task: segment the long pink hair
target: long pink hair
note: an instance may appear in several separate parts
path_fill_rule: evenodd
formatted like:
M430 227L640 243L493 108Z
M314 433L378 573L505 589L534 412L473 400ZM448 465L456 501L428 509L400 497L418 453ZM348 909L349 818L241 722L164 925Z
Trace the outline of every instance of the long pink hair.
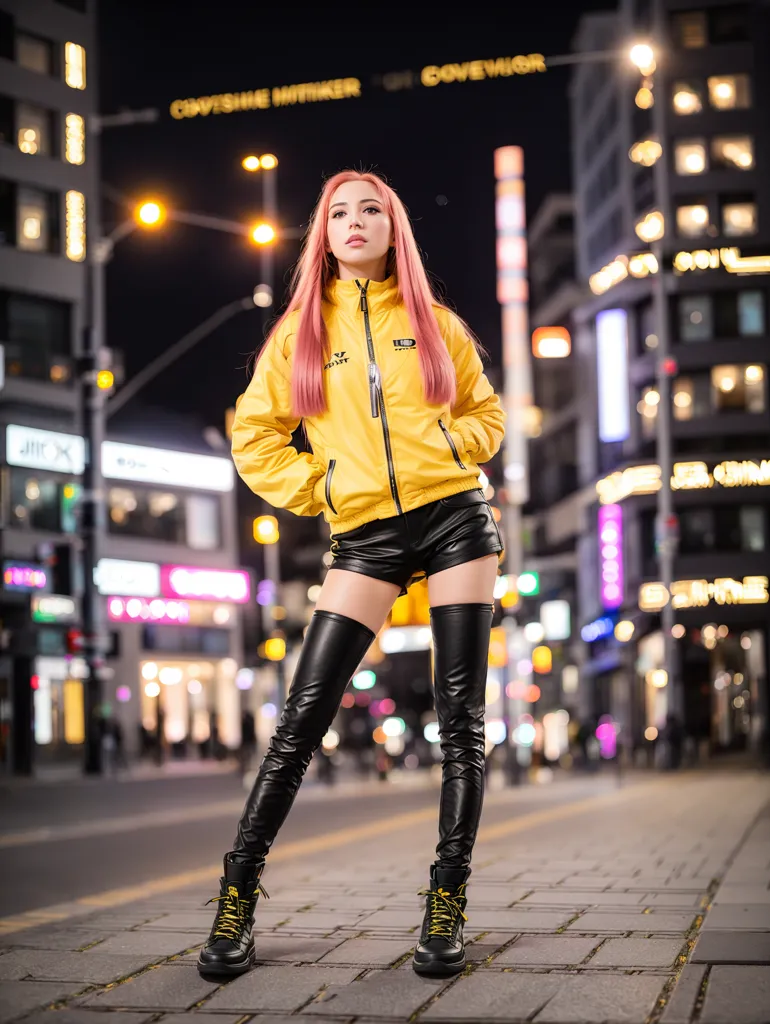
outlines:
M325 413L327 407L323 383L323 366L329 355L329 341L322 313L322 300L327 286L336 276L336 260L327 249L327 221L331 198L339 186L350 181L365 181L375 189L392 222L394 256L389 257L389 272L395 272L400 297L406 309L416 339L425 397L428 404L455 404L457 381L451 357L444 342L432 306L440 305L428 280L404 205L392 188L377 174L345 170L328 179L322 189L303 242L301 255L292 276L289 303L284 313L272 328L258 358L264 352L268 342L292 312L300 310L292 376L292 413L299 418ZM484 351L469 330L470 337L479 352Z

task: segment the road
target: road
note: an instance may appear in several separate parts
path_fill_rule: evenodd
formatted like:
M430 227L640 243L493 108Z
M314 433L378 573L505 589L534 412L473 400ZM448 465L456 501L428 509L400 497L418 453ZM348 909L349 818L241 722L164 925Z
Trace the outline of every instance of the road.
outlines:
M240 775L236 774L136 781L106 779L48 784L29 783L0 789L0 916L22 912L116 888L143 883L163 875L187 872L218 862L230 847L246 793ZM395 816L438 807L438 782L423 778L412 781L406 776L403 783L345 783L333 788L307 783L302 789L274 849L336 832L355 823L358 827ZM484 817L484 824L531 813L544 805L579 800L598 787L614 787L614 779L598 783L583 779L552 787L526 787L519 791L514 806L498 807L495 792L490 793Z

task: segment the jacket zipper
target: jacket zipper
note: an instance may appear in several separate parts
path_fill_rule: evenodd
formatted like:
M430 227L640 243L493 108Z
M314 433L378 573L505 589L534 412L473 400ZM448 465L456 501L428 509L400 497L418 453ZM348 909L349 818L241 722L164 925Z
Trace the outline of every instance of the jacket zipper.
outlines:
M441 419L439 419L438 423L445 436L446 439L452 451L456 463L460 469L466 471L466 468L460 458L455 444L449 431Z
M398 514L402 514L403 510L399 497L395 474L391 444L383 393L380 369L376 361L371 330L368 305L366 292L368 287L368 280L363 287L356 278L356 283L360 291L360 305L364 315L365 332L369 359L368 372L371 412L373 418L380 416L382 424L388 467L390 486L392 495Z
M338 514L332 502L331 495L331 482L332 476L336 463L336 459L331 459L327 470L325 487L326 501L332 512L336 515Z

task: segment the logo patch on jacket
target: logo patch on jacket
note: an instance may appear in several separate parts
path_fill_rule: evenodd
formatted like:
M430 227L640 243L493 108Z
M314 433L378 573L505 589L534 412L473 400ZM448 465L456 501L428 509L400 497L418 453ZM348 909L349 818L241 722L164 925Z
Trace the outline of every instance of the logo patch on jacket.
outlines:
M416 340L412 338L403 338L401 339L394 339L393 344L396 350L404 350L411 349L416 347Z
M333 353L334 358L324 365L324 370L327 370L331 367L345 363L350 360L348 356L347 358L345 351Z

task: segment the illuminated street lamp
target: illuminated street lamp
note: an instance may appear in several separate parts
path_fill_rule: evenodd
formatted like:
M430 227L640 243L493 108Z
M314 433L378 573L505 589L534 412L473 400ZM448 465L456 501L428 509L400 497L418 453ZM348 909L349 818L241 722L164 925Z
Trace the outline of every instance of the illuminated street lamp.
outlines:
M167 211L164 204L156 200L145 200L137 205L134 214L136 221L141 227L150 228L160 227L165 222L167 215Z
M650 75L656 70L656 63L653 49L648 43L637 43L631 47L629 54L629 58L634 65L638 68L643 75Z
M570 355L571 347L571 338L569 332L566 328L559 326L539 327L532 333L532 347L533 355L537 358L564 358Z
M280 535L277 518L270 515L263 515L254 519L253 524L253 534L254 538L258 543L268 545L274 544L278 542Z
M260 222L252 227L250 234L252 241L261 246L269 245L275 241L276 237L276 232L274 228L271 224L264 222Z
M260 160L258 156L252 155L247 155L242 161L242 167L249 172L256 172L260 167Z

